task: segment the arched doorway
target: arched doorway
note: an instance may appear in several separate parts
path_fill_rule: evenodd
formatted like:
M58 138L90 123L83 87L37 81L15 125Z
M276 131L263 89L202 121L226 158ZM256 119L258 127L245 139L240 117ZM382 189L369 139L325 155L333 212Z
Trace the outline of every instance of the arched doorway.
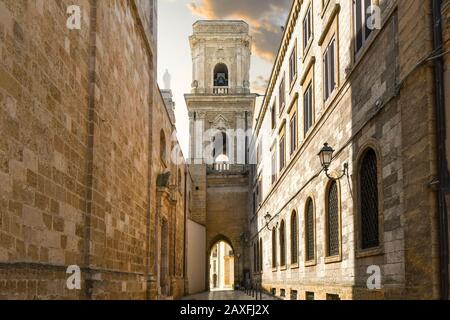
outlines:
M209 273L210 278L209 280L210 286L210 290L234 290L234 252L230 244L224 240L220 240L211 247L209 259L210 263L209 264L210 268Z

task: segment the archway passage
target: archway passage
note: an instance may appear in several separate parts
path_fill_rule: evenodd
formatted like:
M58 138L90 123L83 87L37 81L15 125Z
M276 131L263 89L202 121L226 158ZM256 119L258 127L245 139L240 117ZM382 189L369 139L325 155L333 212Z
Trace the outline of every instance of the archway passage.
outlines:
M234 253L232 248L227 242L223 241L219 241L212 246L210 254L210 269L209 273L210 277L210 291L219 290L234 290Z

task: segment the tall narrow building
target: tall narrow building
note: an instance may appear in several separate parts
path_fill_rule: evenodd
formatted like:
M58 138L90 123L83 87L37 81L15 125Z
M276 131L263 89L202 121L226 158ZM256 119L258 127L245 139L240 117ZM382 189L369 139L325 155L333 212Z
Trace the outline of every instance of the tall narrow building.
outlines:
M205 227L206 231L206 252L199 253L206 263L205 287L209 287L209 260L211 248L220 241L224 241L230 245L234 258L234 278L238 279L244 276L245 246L242 240L247 229L247 213L249 200L248 191L249 182L248 177L249 160L248 145L256 95L250 93L250 84L249 77L252 39L249 35L249 25L242 21L197 21L193 27L193 34L190 38L193 63L193 73L192 92L185 96L190 118L190 169L193 180L191 220Z

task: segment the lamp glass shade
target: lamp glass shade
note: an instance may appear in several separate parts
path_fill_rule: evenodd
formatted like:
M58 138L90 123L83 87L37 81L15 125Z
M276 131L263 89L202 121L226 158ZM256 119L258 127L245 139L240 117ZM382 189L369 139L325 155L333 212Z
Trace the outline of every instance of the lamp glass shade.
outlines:
M326 143L325 143L319 154L320 161L323 168L328 168L330 165L333 158L333 156L334 150Z
M264 217L267 224L269 224L271 220L271 216L268 212Z

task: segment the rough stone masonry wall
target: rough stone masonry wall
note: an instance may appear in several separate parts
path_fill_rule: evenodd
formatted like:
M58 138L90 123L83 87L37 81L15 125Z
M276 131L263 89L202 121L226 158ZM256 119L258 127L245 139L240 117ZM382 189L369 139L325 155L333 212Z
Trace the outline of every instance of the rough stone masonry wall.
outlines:
M59 1L24 1L2 0L0 6L0 217L0 298L79 298L82 292L65 290L65 265L83 263L83 243L85 176L87 97L89 10L89 1L77 1L83 9L83 28L77 32L69 32L66 27L66 3Z
M90 10L89 1L23 1L1 0L0 5L0 149L0 298L86 298L85 281L81 291L67 291L66 286L66 267L73 264L85 267L86 260L91 270L92 298L145 298L145 251L148 198L147 194L149 113L151 64L133 7L125 1L97 1L97 19L96 70L93 163L93 203L89 228L85 221L86 200L88 95ZM82 29L70 31L66 28L67 5L78 4L82 9ZM86 247L84 241L87 234L90 240Z

